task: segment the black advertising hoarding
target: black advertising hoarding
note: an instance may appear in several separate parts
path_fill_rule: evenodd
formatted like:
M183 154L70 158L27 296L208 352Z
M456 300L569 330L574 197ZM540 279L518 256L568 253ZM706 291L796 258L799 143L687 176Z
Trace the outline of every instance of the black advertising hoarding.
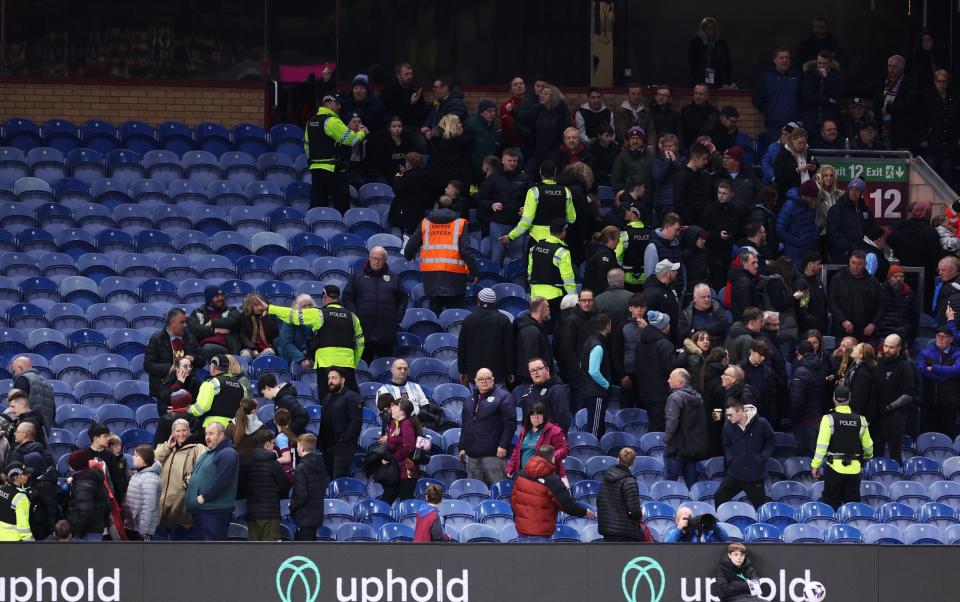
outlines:
M75 602L211 602L219 600L269 602L557 602L567 601L682 602L714 602L712 573L726 548L722 545L485 544L439 545L341 543L331 544L156 543L148 544L5 544L0 572L0 602L56 601ZM951 568L960 565L960 548L947 546L784 545L757 544L749 550L760 577L762 599L783 602L801 602L807 581L818 581L826 585L827 602L901 602L909 599L929 602L958 600L957 587Z

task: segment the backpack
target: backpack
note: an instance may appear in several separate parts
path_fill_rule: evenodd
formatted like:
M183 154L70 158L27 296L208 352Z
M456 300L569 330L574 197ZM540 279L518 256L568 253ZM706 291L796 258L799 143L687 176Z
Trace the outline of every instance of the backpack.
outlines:
M441 429L445 419L445 414L441 408L431 403L420 406L418 417L423 427L439 432Z

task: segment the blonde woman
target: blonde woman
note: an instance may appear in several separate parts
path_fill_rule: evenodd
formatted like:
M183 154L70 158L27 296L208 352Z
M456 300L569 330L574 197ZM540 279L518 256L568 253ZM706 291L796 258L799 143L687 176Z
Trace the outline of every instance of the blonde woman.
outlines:
M240 332L241 354L246 360L251 360L263 355L277 355L273 344L279 333L279 326L278 321L275 317L265 313L262 308L257 305L257 296L252 292L245 297L241 307Z
M791 131L784 147L777 156L774 162L774 169L778 198L787 199L787 191L791 188L798 188L804 182L814 177L817 170L817 166L812 157L808 147L808 135L805 129L799 127Z
M729 48L719 35L719 26L716 19L709 17L704 17L699 25L696 36L690 40L688 51L688 60L690 67L688 84L691 88L698 84L707 84L714 88L718 88L732 84L732 63Z
M192 524L191 514L185 510L184 496L196 462L207 450L205 444L190 442L190 423L185 419L176 419L173 424L171 436L165 441L155 447L155 458L161 465L160 527L170 531L178 525L189 528Z
M464 135L463 125L459 117L454 114L447 114L442 117L433 132L430 142L430 160L427 168L430 181L431 188L435 193L434 199L444 193L444 189L451 180L457 180L464 183L468 189L471 182L470 146L468 137Z
M529 157L524 170L534 178L539 172L541 163L562 144L564 130L572 125L570 114L564 96L556 86L546 85L540 95L539 103L534 107L530 117Z
M818 232L821 237L825 235L826 231L827 214L829 210L844 193L837 185L837 180L836 169L831 165L822 165L816 174L815 178L820 190L817 203L816 223L818 228Z

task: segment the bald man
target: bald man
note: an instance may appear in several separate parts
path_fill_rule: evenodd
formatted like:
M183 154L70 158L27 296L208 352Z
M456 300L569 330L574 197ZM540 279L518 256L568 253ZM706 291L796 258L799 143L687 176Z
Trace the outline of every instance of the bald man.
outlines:
M483 480L488 486L505 477L505 458L516 427L516 414L514 397L504 388L495 386L493 373L490 369L482 368L477 371L474 381L476 386L471 397L464 402L462 411L460 447L460 459L466 463L468 477Z
M54 425L56 405L52 386L49 381L35 370L29 357L23 356L18 356L11 362L10 371L14 378L12 389L18 389L26 393L31 407L43 417L43 426L45 433L49 435L49 429Z
M375 358L391 356L399 325L407 304L407 293L400 280L399 275L391 272L387 263L388 253L383 247L377 246L371 249L362 269L355 271L347 283L342 296L343 305L359 318L365 337L365 345L362 358L369 363Z
M914 367L903 351L902 339L899 335L891 334L884 339L877 363L877 394L880 411L880 424L878 440L874 442L874 456L886 455L902 465L902 440L908 417L914 404L919 402ZM894 408L889 406L906 394L912 401Z

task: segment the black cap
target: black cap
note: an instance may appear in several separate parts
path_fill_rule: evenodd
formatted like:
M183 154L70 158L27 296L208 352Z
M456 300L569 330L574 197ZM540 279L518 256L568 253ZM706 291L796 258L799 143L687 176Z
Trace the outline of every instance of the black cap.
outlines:
M323 292L329 297L339 299L341 294L339 286L332 284L328 284L324 286Z
M29 467L25 466L22 462L12 462L6 466L5 472L9 479L24 474L30 475L33 474L33 470Z
M833 397L836 401L841 403L845 403L849 402L850 398L850 390L846 385L840 384L835 388Z
M936 329L935 334L944 334L948 335L952 337L954 336L953 330L945 324L940 324Z
M221 354L216 354L210 358L209 365L212 366L216 366L223 371L227 370L229 366L229 358L227 354Z

